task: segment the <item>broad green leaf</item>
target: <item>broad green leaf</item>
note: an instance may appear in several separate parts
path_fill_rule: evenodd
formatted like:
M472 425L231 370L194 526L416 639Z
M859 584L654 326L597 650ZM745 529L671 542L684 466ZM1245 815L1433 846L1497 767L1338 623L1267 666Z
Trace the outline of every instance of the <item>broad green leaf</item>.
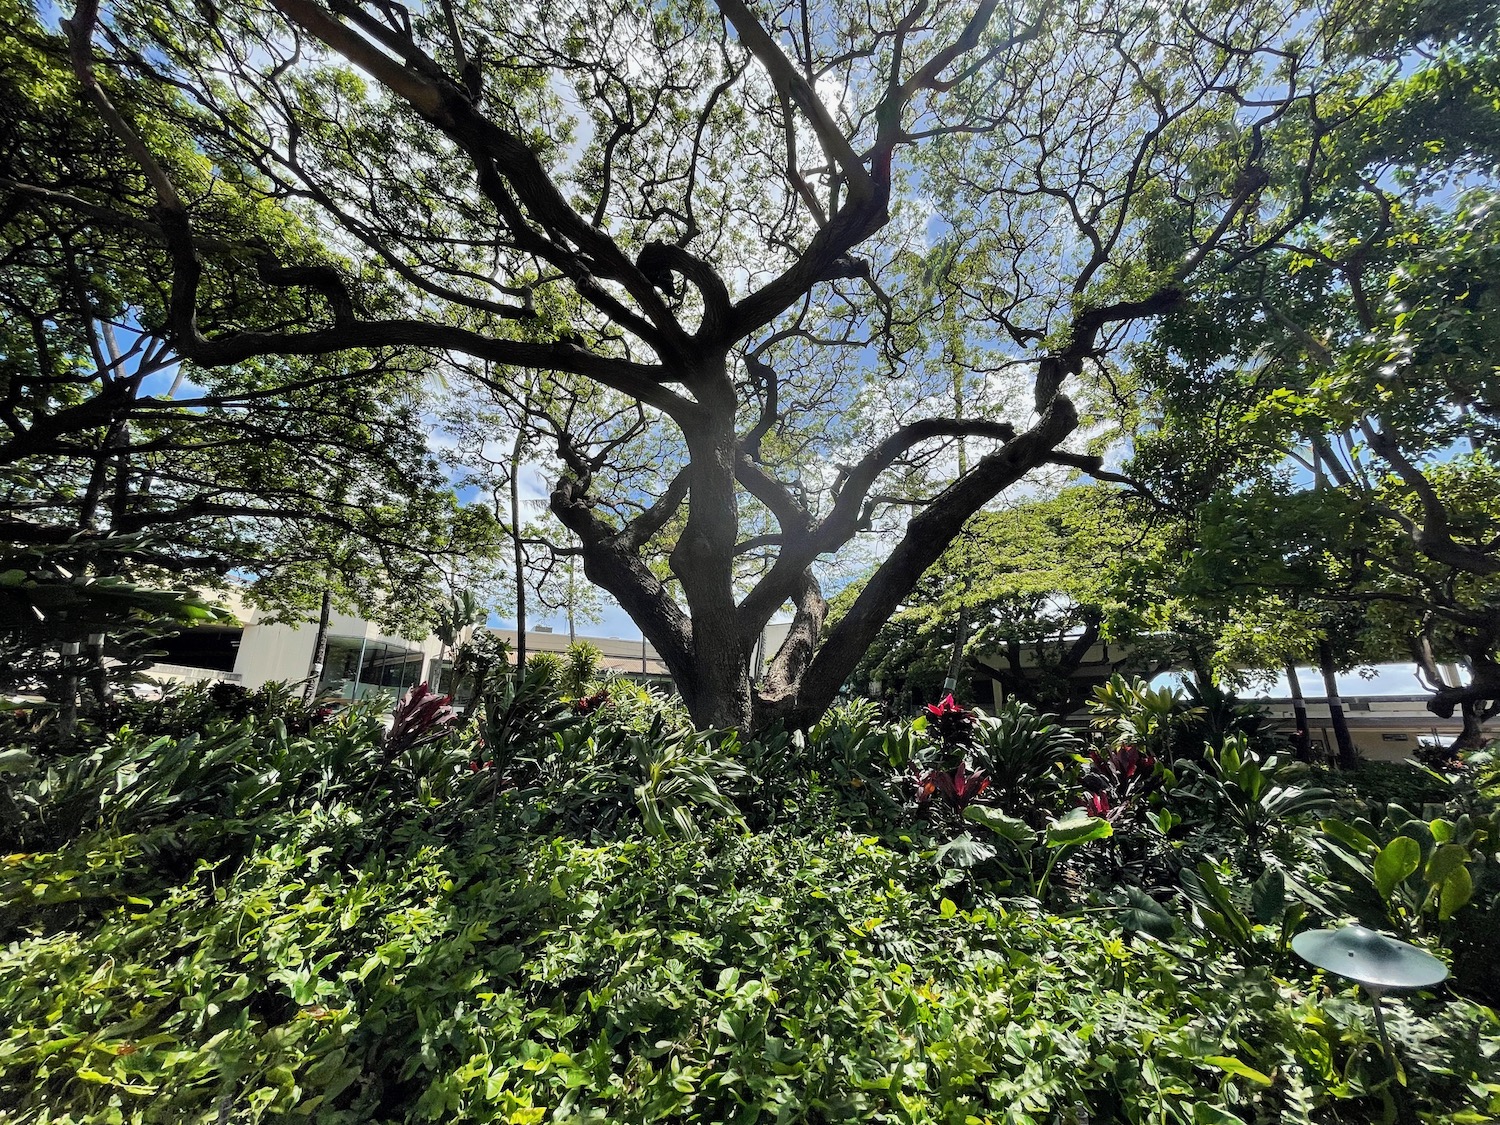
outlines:
M1271 924L1280 916L1285 906L1286 896L1285 877L1280 869L1272 867L1267 869L1252 886L1251 893L1252 912L1256 922L1263 924Z
M1464 865L1469 857L1467 849L1459 844L1445 844L1435 850L1429 859L1424 870L1424 876L1429 883L1435 885L1443 882L1456 869Z
M1084 809L1077 809L1061 819L1051 822L1046 829L1045 843L1050 847L1062 847L1107 838L1113 834L1113 826L1107 819L1092 817Z
M1320 825L1324 833L1358 852L1371 852L1376 850L1376 844L1371 838L1345 822L1334 819L1324 819Z
M1127 929L1161 939L1172 937L1175 926L1174 919L1164 907L1140 888L1132 886L1125 889L1129 905L1121 911L1121 924Z
M1446 921L1471 900L1473 892L1472 879L1467 866L1458 866L1442 881L1439 902L1439 919Z
M996 855L996 850L993 846L983 843L964 833L947 842L938 848L935 855L935 861L940 866L967 868L992 858Z
M963 811L965 819L985 826L1005 838L1024 847L1035 843L1037 834L1028 824L993 807L978 805L970 805Z
M1387 844L1378 855L1374 864L1374 879L1377 889L1383 898L1389 899L1396 886L1417 870L1421 860L1421 847L1417 840L1407 836L1398 836Z
M28 751L18 748L0 751L0 774L23 772L30 769L34 765L35 759Z

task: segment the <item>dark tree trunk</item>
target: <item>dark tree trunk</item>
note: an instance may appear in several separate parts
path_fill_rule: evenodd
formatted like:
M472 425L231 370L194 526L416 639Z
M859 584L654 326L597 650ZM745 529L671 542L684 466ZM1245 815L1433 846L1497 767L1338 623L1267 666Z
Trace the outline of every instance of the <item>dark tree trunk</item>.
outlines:
M329 636L332 602L331 591L327 589L323 592L318 625L314 640L312 658L309 669L307 682L304 692L304 702L309 704L315 699L325 669Z
M955 638L945 681L945 690L957 691L964 660L964 651L968 640L969 626L968 618L969 610L967 600L961 602L955 628Z
M1076 428L1078 418L1071 401L1058 394L1049 399L1035 426L979 460L969 473L957 479L909 523L901 541L869 580L849 610L814 653L793 694L776 699L763 694L756 699L756 728L763 728L780 719L793 729L807 729L822 715L886 621L924 573L932 565L968 519L999 492L1048 459L1060 442Z
M105 661L105 635L102 633L91 635L88 647L88 674L89 688L94 701L94 707L101 712L109 704L111 696L108 672Z
M524 674L527 656L527 616L525 570L525 556L522 535L519 489L519 478L525 431L523 427L518 427L509 464L510 520L512 534L516 600L516 631L515 666L518 674Z
M1337 748L1337 763L1340 769L1352 769L1359 763L1336 682L1336 669L1330 644L1323 639L1319 644L1319 662Z
M65 642L61 647L60 697L57 723L59 734L66 739L72 736L76 728L78 716L80 678L78 665L79 661L77 642Z
M1295 729L1294 736L1292 740L1295 757L1300 761L1309 761L1311 757L1311 743L1307 709L1297 670L1294 662L1288 660L1285 665L1285 671L1290 691L1294 715Z
M1450 746L1450 750L1455 753L1483 748L1488 742L1484 728L1484 722L1494 712L1493 708L1487 708L1483 700L1465 699L1460 704L1462 727L1460 734Z

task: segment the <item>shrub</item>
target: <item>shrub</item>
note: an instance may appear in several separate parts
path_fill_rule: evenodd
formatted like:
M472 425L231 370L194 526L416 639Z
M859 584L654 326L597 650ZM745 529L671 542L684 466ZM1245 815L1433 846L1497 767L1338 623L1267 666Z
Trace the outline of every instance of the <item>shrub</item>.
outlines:
M974 757L992 784L991 800L1015 815L1026 816L1055 806L1066 776L1064 770L1083 749L1083 742L1060 724L1056 716L1041 714L1020 701L1007 701L993 716L979 715L974 740Z

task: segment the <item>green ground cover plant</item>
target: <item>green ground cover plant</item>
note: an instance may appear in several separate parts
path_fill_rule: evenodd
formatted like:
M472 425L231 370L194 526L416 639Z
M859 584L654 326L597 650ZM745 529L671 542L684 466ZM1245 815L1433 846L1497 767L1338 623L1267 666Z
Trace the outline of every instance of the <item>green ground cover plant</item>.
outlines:
M867 703L840 705L812 732L753 741L692 729L665 699L624 683L572 685L564 698L545 670L495 681L471 725L421 691L402 701L389 727L370 709L318 710L278 698L168 701L156 718L189 712L202 730L164 734L135 711L64 744L39 738L6 751L0 874L0 1116L19 1122L1077 1122L1202 1123L1394 1121L1397 1096L1360 995L1287 956L1292 932L1344 916L1392 927L1391 909L1414 909L1409 935L1456 963L1454 985L1389 1003L1410 1095L1426 1121L1481 1122L1500 1112L1500 1030L1484 973L1463 970L1463 941L1493 958L1494 904L1493 778L1482 755L1417 846L1435 852L1463 838L1471 894L1448 914L1422 910L1432 855L1394 884L1380 855L1415 830L1400 812L1328 793L1288 761L1258 754L1237 732L1174 768L1128 742L1161 716L1118 719L1119 698L1105 701L1090 741L1022 712L992 718L938 705L915 723L885 720ZM1391 895L1369 898L1324 847L1348 830L1369 833L1372 874ZM971 801L927 780L963 768Z

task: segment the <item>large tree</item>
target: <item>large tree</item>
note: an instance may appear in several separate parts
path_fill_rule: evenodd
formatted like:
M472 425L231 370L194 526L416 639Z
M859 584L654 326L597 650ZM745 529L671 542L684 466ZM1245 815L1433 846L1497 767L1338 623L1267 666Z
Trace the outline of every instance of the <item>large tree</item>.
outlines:
M41 27L29 10L6 0L0 7L8 31L0 50L0 370L0 558L5 569L28 576L7 586L7 600L38 643L118 629L74 596L92 580L118 577L159 585L213 584L231 574L254 579L251 598L290 617L302 617L331 588L338 603L420 631L435 555L483 542L484 523L458 511L421 432L422 387L432 360L422 354L352 349L328 357L269 357L208 371L183 360L164 326L171 270L159 230L147 216L150 189L138 163L118 149L104 121L79 111L80 92L64 38ZM252 314L240 304L241 253L223 249L279 241L312 259L331 257L311 231L275 202L206 176L189 132L170 127L173 91L138 87L118 91L118 113L158 125L153 143L204 198L197 210L206 263L200 294L207 316ZM256 299L253 315L278 328L302 319L307 309L293 292L278 302Z
M408 346L444 353L507 387L527 368L599 383L673 440L676 456L649 466L644 482L624 480L580 434L556 435L568 471L551 494L554 513L580 538L587 575L619 599L664 657L696 721L715 725L807 724L828 704L888 615L968 519L1000 491L1048 461L1097 465L1064 447L1079 425L1068 382L1219 268L1269 250L1300 217L1321 173L1324 147L1409 45L1352 61L1350 36L1371 6L1336 0L1294 12L1258 0L1170 9L1153 3L1000 4L791 2L434 3L274 0L267 6L83 2L70 20L76 71L96 111L151 185L151 207L137 210L170 254L171 292L161 329L198 366ZM205 313L202 190L189 190L150 129L117 110L111 81L181 89L193 107L179 118L218 177L302 209L331 233L348 262L309 262L284 246L246 248L244 284L274 300L298 293L316 307L299 326ZM846 616L825 635L816 566L870 528L892 530L895 543ZM750 652L768 619L790 604L795 625L758 684L751 680ZM955 369L975 375L961 416L946 407ZM972 454L962 473L945 450L962 437ZM367 302L372 282L399 299Z
M1482 721L1500 711L1500 513L1494 500L1500 417L1500 293L1493 281L1500 254L1500 27L1493 4L1466 12L1420 6L1402 15L1408 27L1436 18L1447 46L1384 90L1366 109L1367 128L1341 135L1330 151L1327 183L1307 221L1283 239L1287 254L1241 265L1166 317L1136 359L1151 405L1137 439L1134 468L1173 505L1199 510L1201 557L1195 570L1225 590L1279 592L1299 624L1278 626L1327 653L1334 634L1346 637L1349 654L1393 656L1408 651L1433 692L1429 708L1440 715L1464 714L1466 742L1479 741ZM1469 673L1455 680L1442 666L1456 657ZM1348 621L1360 621L1364 640L1354 641ZM1305 628L1309 612L1329 626Z

